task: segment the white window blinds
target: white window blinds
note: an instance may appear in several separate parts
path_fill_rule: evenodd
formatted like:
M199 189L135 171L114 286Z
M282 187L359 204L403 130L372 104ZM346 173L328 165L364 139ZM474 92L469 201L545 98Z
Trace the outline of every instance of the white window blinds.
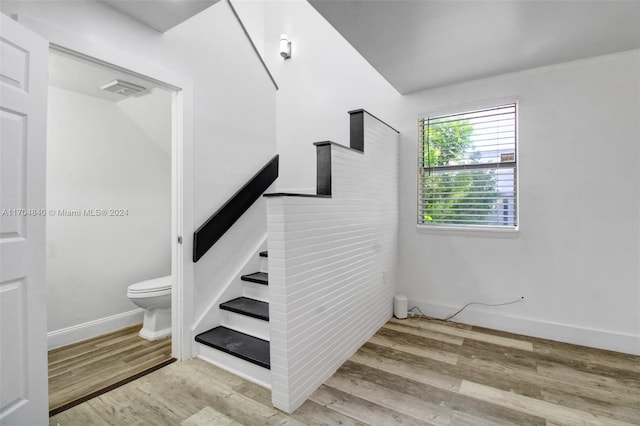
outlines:
M419 144L418 225L509 227L517 227L517 202L516 103L448 115L420 118L419 123Z

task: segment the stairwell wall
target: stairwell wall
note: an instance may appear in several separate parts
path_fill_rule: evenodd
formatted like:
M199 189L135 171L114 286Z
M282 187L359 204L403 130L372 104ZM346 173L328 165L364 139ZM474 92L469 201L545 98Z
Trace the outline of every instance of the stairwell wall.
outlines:
M364 154L342 146L331 145L332 198L287 197L268 197L268 227L272 395L273 406L288 412L294 411L368 339L392 316L392 297L396 291L395 279L398 224L398 133L365 112Z
M264 58L279 85L277 97L277 150L280 155L281 172L276 184L279 191L315 191L315 148L313 142L330 140L348 146L349 126L345 126L347 111L363 108L393 125L399 118L401 95L305 0L271 0L264 3ZM279 56L279 41L281 33L286 33L292 43L292 57L286 60Z

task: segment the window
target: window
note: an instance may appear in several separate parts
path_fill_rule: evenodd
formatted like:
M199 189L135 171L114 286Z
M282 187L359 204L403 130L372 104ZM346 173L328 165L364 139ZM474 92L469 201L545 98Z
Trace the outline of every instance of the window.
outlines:
M418 194L418 225L515 228L517 224L517 170L516 139L516 103L447 115L427 117L419 119L419 171Z

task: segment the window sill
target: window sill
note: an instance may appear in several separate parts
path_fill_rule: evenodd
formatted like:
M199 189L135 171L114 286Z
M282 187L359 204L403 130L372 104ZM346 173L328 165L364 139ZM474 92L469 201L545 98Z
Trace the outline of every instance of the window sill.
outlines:
M475 226L454 226L432 225L417 225L417 232L420 234L424 234L449 236L489 237L487 238L517 238L519 235L519 227L507 227Z

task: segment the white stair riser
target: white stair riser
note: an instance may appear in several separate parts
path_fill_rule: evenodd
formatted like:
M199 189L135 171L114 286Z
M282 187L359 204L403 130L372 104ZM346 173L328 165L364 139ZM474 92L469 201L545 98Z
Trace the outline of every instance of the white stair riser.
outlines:
M260 272L263 272L268 273L268 258L260 256Z
M242 359L210 347L197 342L197 357L212 364L268 389L271 389L271 374L270 370L249 362Z
M269 326L269 322L255 318L240 314L224 310L221 310L222 316L221 325L234 330L268 341L270 340Z
M243 282L242 296L254 299L265 302L269 303L269 297L268 286L266 285L248 282Z

